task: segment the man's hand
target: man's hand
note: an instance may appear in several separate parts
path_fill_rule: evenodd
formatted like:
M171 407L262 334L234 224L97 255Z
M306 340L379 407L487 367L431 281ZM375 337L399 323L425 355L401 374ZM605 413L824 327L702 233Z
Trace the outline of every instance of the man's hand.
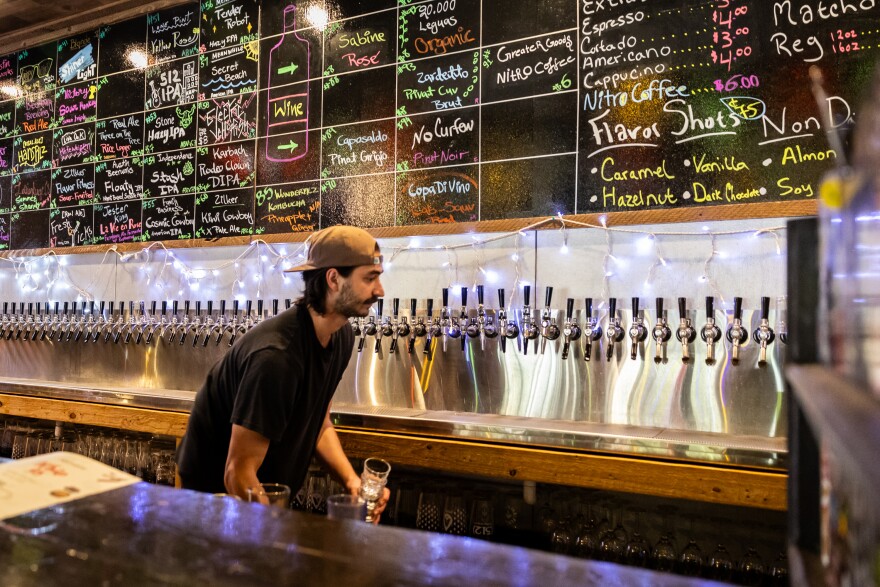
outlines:
M373 511L373 524L378 524L379 520L387 505L390 498L390 490L386 487L385 487L382 494L377 502L374 510ZM346 479L345 487L349 494L358 496L361 483L360 477L356 476Z

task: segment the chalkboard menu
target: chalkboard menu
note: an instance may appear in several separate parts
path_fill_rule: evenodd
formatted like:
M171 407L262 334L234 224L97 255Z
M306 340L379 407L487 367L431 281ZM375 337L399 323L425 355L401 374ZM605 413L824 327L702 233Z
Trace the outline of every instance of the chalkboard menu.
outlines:
M368 227L467 222L508 218L812 199L820 176L837 162L819 122L822 110L844 134L853 124L877 54L880 11L876 1L646 0L433 0L297 2L290 0L206 0L189 3L0 57L0 248L24 248L305 232L342 222ZM817 106L806 73L812 64L823 69L828 97Z

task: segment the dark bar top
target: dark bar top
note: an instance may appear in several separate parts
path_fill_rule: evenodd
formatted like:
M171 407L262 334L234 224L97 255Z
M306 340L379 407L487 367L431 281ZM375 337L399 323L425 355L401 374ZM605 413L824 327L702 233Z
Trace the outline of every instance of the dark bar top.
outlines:
M507 585L696 586L714 583L600 562L583 560L486 542L481 540L358 523L334 521L311 514L278 509L195 492L141 483L0 522L0 585L198 585L330 585L343 587L397 585Z

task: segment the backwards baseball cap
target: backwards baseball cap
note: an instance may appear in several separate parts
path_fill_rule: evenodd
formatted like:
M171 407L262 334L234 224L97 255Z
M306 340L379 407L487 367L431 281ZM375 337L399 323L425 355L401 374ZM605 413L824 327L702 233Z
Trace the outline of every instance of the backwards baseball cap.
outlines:
M315 233L309 241L308 256L305 263L286 270L286 272L298 272L319 269L367 265L380 265L383 260L378 243L369 233L362 229L356 227L339 225L327 228Z

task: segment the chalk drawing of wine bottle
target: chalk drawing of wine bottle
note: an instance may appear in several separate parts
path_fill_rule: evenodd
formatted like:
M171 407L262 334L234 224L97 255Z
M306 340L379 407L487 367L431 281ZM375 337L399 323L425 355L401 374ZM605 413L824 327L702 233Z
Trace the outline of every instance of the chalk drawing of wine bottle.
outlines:
M270 51L267 87L267 110L268 122L266 142L266 158L271 161L280 162L288 162L298 160L308 153L308 109L309 103L308 88L310 47L308 41L295 32L295 19L296 5L292 4L284 8L284 31L280 39Z

